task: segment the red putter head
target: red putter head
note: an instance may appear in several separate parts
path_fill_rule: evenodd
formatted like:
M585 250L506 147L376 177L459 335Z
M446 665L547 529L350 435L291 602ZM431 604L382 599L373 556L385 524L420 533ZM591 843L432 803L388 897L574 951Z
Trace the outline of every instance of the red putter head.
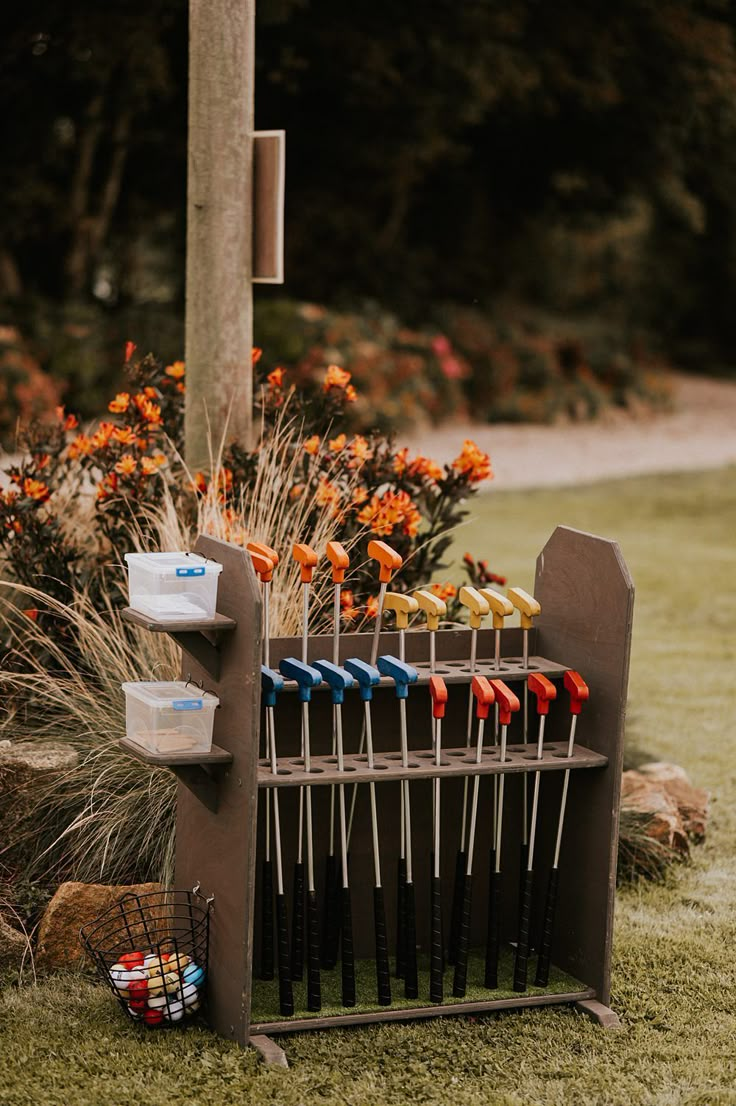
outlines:
M447 701L448 695L446 684L442 678L438 676L430 676L429 685L432 702L432 712L434 718L443 718L445 714L445 709Z
M589 690L588 686L578 672L573 670L567 670L564 674L564 685L570 696L570 713L576 715L580 714L582 709L582 703L588 700L589 696Z
M318 560L316 552L309 546L305 544L294 544L292 554L295 560L300 564L301 572L301 583L311 583L314 568Z
M326 555L332 566L332 579L333 583L340 584L344 582L346 569L349 567L349 558L343 546L339 543L335 541L329 541L326 546Z
M367 547L368 556L378 562L380 567L379 578L380 583L389 583L393 573L401 568L403 561L400 555L384 542L377 540L371 540Z
M252 564L255 571L258 576L261 583L270 583L272 579L274 566L274 562L268 557L249 549Z
M554 684L546 677L540 674L531 674L528 678L528 687L530 692L536 696L537 704L537 711L539 715L547 715L549 711L549 703L556 698L557 690Z
M495 695L493 687L486 677L478 676L473 676L471 683L471 691L476 700L476 714L479 719L487 719L490 708L495 703Z
M490 682L495 694L495 700L499 708L499 721L502 726L510 725L512 713L519 711L520 707L520 702L518 698L502 680L490 680Z
M254 552L270 559L273 563L274 569L278 567L279 561L279 555L275 550L264 543L255 541L249 541L246 547L249 552Z

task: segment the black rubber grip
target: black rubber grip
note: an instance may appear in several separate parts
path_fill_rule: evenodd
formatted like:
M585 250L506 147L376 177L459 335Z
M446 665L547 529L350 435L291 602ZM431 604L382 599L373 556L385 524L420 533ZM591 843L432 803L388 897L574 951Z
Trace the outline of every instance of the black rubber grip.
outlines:
M260 977L264 980L272 980L274 976L274 925L273 902L273 866L271 861L264 860L262 867L261 930L261 964Z
M296 862L294 868L292 912L292 939L291 972L293 981L301 981L303 977L304 957L304 865L300 862Z
M278 969L280 1014L284 1017L294 1015L294 1002L290 968L287 911L285 895L276 895L276 918L278 945Z
M309 891L307 897L307 1009L312 1012L321 1010L321 993L318 903L316 891Z
M418 997L417 953L416 942L416 909L414 884L406 882L404 890L405 907L404 911L405 923L404 935L405 945L405 997L410 1000Z
M351 899L349 887L342 887L341 892L342 949L341 956L342 988L342 1007L355 1007L356 1001L355 968L352 921Z
M397 875L397 903L396 922L397 926L396 941L396 969L395 973L397 978L404 978L406 969L406 861L403 857L398 860Z
M337 962L338 954L340 922L339 909L339 895L337 859L334 854L328 854L326 858L323 909L323 916L321 938L321 959L322 967L329 970L334 968Z
M466 875L463 880L462 897L458 928L453 991L453 996L462 997L466 994L470 927L472 900L472 875Z
M534 874L530 871L526 871L520 887L519 906L519 925L517 945L514 968L513 987L514 991L522 992L527 989L529 948L530 942L531 912Z
M466 866L466 854L464 850L457 850L456 861L450 930L447 959L451 965L456 962L461 916L462 916Z
M376 960L377 1001L379 1005L391 1005L391 988L389 958L384 896L382 887L374 887L374 913Z
M441 1003L444 997L443 986L444 952L442 934L441 879L433 876L431 884L431 941L430 964L430 1001Z
M495 864L489 875L489 891L487 937L485 973L485 987L489 989L496 989L498 985L498 965L501 935L501 875L495 871Z
M535 986L544 987L548 985L550 969L552 944L553 937L559 878L559 868L553 868L550 872L545 909L542 936L535 980Z

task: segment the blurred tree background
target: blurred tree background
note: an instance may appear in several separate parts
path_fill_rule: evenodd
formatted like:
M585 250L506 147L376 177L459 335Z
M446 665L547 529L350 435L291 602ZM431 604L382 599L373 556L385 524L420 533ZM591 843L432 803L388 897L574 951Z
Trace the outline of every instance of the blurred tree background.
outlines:
M302 316L282 296L324 304L332 311L390 311L411 327L436 326L483 376L482 342L496 343L496 379L500 344L510 344L531 388L545 373L544 330L554 335L555 372L596 357L563 337L602 328L629 349L638 342L683 367L710 372L729 369L736 317L731 304L736 263L736 13L730 0L636 0L540 3L536 0L402 1L258 0L256 126L287 129L286 287L257 289L257 339L277 358L298 362L313 339L296 331ZM0 56L0 194L0 368L18 369L18 346L65 387L64 400L90 414L99 410L114 385L125 338L170 360L182 355L186 164L187 7L185 0L13 1L4 8ZM473 402L484 390L477 380L466 387Z

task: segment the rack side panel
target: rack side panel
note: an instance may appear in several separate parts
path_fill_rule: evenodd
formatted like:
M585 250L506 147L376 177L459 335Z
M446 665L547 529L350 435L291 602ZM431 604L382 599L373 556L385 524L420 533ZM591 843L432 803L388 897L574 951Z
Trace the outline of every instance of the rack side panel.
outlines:
M560 862L560 889L552 960L596 989L598 999L606 1005L610 1000L610 973L624 730L633 613L634 585L617 543L563 526L557 528L538 557L535 592L543 610L538 620L537 648L541 654L561 659L571 668L578 669L590 687L590 699L578 721L577 737L582 744L609 757L606 771L585 773L585 780L573 773ZM556 725L553 739L564 740L565 733Z
M217 774L219 803L216 813L210 810L179 782L177 799L176 886L190 887L199 882L202 894L215 896L211 923L209 969L209 1019L216 1032L245 1046L249 1038L251 969L253 957L253 902L255 881L257 764L259 733L261 629L260 589L248 555L241 548L213 538L200 536L194 550L224 565L219 581L217 611L236 620L238 628L222 637L220 676L216 681L185 651L182 657L182 678L200 680L221 699L215 715L213 742L233 755L232 765Z

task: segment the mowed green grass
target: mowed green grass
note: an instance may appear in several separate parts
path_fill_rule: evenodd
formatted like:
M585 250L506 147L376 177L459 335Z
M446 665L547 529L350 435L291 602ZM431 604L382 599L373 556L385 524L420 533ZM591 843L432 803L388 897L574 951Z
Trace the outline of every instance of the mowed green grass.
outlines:
M456 552L473 551L521 586L532 587L535 557L556 524L563 523L618 539L635 579L637 591L628 739L655 758L674 759L714 795L707 843L695 851L692 865L676 870L666 886L638 885L618 892L612 1002L624 1023L621 1032L605 1032L567 1009L546 1009L475 1019L448 1018L422 1023L283 1037L292 1069L273 1070L200 1028L183 1033L142 1033L127 1024L102 987L60 976L23 990L8 989L0 999L0 1103L134 1106L185 1103L298 1106L426 1103L642 1106L720 1106L736 1102L736 593L736 471L613 482L585 489L514 494L494 492L475 502L475 520L459 534Z

